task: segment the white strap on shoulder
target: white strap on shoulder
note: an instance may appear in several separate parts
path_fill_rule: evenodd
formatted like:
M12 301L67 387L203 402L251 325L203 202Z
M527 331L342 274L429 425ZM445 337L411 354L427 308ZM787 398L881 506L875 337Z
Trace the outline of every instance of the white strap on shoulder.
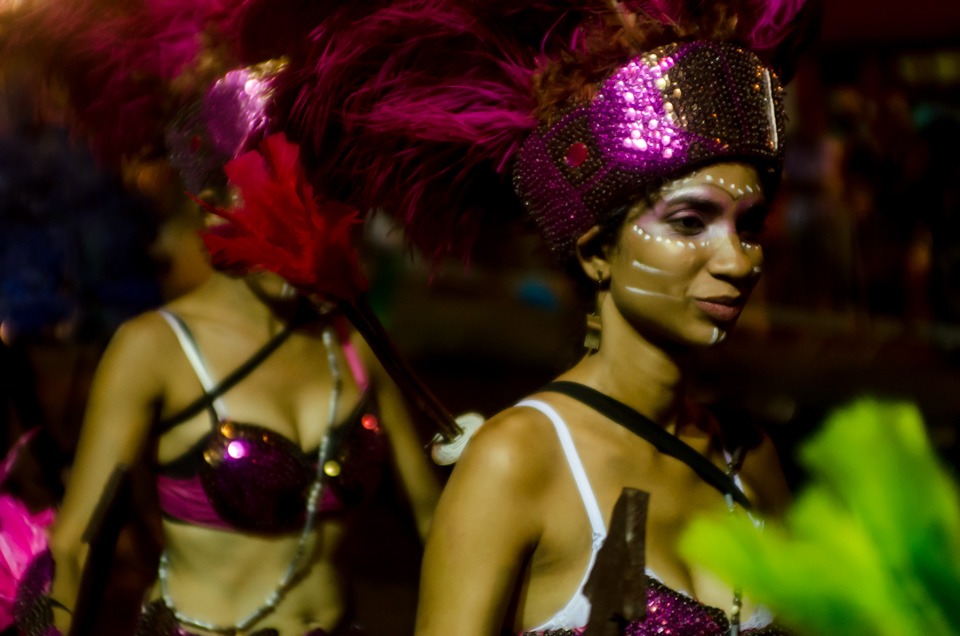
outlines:
M604 519L587 475L566 424L553 407L543 401L530 399L517 402L517 406L525 406L538 410L548 417L556 430L560 443L569 465L584 504L593 532L595 543L603 540L606 536L606 529Z
M178 316L165 309L159 309L158 313L166 320L174 332L187 358L194 370L205 392L211 394L216 386L204 362L200 351L191 333L187 330L186 326ZM219 419L223 420L227 418L227 410L220 396L217 396L212 402L212 406Z

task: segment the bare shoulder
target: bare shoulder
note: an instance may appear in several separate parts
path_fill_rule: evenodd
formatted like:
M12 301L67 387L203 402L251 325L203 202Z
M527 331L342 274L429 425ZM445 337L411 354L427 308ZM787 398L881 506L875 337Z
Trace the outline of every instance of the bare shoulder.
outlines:
M527 496L540 492L551 482L557 463L560 459L560 449L552 426L543 414L533 409L520 407L512 407L496 415L483 424L468 444L454 472L474 472L498 483L509 484Z
M142 388L153 392L158 391L162 383L162 369L169 368L167 362L177 355L182 356L176 337L162 316L158 312L152 311L136 316L124 322L114 333L98 365L98 375L110 378L109 384L113 387L135 383Z
M551 426L540 413L529 409L514 407L500 413L483 424L467 445L442 493L431 535L434 552L437 545L444 545L444 551L457 550L450 545L459 545L465 537L472 536L471 545L481 539L473 536L479 532L489 555L495 555L513 568L522 554L538 541L541 534L555 466L553 454L556 444L545 443L544 435L551 434Z
M121 324L111 339L108 351L147 355L152 356L162 356L170 351L170 345L176 343L175 336L166 320L157 311L149 311L134 317Z

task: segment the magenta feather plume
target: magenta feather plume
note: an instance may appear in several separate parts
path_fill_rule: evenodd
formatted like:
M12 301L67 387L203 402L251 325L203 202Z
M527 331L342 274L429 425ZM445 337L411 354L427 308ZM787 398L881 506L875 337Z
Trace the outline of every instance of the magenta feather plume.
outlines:
M239 0L132 0L112 3L106 0L34 0L26 2L14 21L18 28L2 45L3 52L35 57L34 62L44 76L60 82L67 89L68 109L76 128L91 140L93 146L104 159L113 160L125 155L138 153L145 148L162 146L162 128L172 109L179 105L172 95L172 83L197 65L203 51L207 34L215 30L218 22L226 19Z
M33 558L47 548L46 528L54 521L55 512L51 507L38 512L33 512L18 498L3 491L0 495L0 630L4 630L12 624L14 619L14 607L17 597L17 589L26 570ZM0 464L0 487L5 482L24 446L34 437L38 430L34 428L23 434L12 446L7 455Z
M314 174L325 186L363 209L381 207L403 222L411 242L432 257L447 253L466 254L482 220L512 204L517 206L510 194L509 164L523 139L537 124L530 82L536 67L536 47L516 40L456 3L439 0L408 0L377 8L365 16L344 13L333 16L312 33L311 46L302 60L295 60L285 77L281 77L291 103L289 127L308 149Z
M806 4L806 0L765 0L755 2L757 12L747 42L754 49L763 51L772 49L781 43L785 37L793 31L797 17Z
M806 0L729 0L709 3L702 0L625 0L619 4L629 11L642 14L658 22L668 25L684 26L697 23L709 9L735 18L735 38L743 45L758 53L772 51L789 35L796 30L798 17L806 5L813 3ZM695 34L700 37L712 37L709 33Z

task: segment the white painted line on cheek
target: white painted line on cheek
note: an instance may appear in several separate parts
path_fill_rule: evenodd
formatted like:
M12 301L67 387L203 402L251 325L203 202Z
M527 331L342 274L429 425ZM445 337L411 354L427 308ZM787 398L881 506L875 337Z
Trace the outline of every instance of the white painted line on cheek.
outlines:
M669 273L664 270L647 265L640 262L635 259L632 263L633 267L647 273L663 275Z
M712 336L710 344L713 345L721 343L725 340L726 336L726 332L721 330L717 327L714 327Z
M627 286L625 290L635 294L642 295L659 297L673 300L678 301L679 299L672 295L656 292L635 287Z

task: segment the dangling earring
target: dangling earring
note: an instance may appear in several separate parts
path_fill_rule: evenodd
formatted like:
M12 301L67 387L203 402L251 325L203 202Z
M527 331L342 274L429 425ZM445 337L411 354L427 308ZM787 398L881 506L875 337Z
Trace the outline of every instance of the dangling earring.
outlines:
M587 315L586 320L586 330L584 342L584 346L587 350L589 354L595 353L600 347L601 330L600 309L600 293L602 289L603 281L603 277L602 272L597 272L597 290L595 307L593 312Z

